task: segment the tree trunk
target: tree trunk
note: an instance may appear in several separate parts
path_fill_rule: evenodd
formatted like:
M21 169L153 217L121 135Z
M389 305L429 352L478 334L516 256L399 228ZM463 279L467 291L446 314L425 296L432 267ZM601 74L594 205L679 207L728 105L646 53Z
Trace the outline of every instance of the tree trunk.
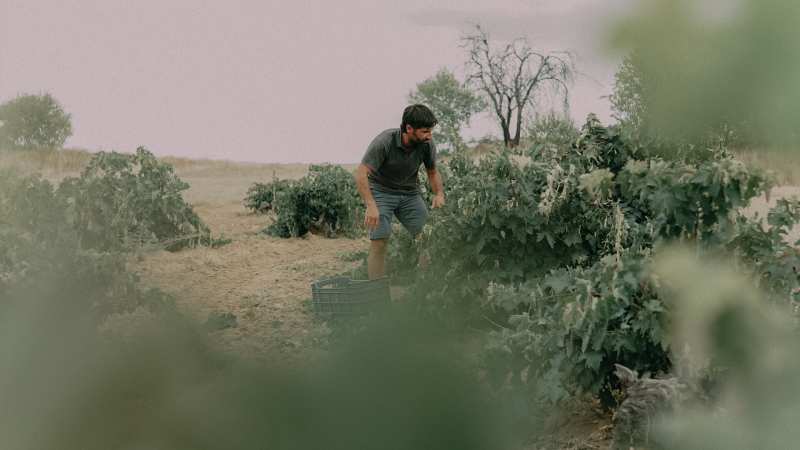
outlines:
M502 124L504 144L505 147L510 147L511 145L511 141L512 141L509 128L507 124Z
M501 116L500 119L500 124L502 129L503 135L504 145L505 147L509 147L511 140L510 127L508 122Z
M512 140L511 148L515 148L519 146L520 142L521 135L522 117L522 104L518 108L517 112L516 129L514 137Z

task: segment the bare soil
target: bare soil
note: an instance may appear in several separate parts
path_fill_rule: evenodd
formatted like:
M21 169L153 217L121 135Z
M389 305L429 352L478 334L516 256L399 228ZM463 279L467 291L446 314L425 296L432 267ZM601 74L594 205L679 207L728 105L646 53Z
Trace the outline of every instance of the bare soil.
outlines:
M203 323L212 313L233 313L237 318L237 326L213 333L222 347L255 357L277 352L293 355L308 347L321 333L310 310L311 282L353 269L359 263L343 261L342 256L367 249L368 239L327 238L310 234L302 238L285 239L268 236L262 232L272 220L269 216L250 213L241 204L247 189L254 181L268 181L274 175L283 178L297 178L305 174L305 166L286 166L281 173L250 173L243 177L238 171L223 170L218 173L184 173L179 175L192 186L184 195L216 235L221 234L233 241L219 248L196 248L173 253L161 250L139 253L130 266L146 285L159 288L173 295L179 308Z

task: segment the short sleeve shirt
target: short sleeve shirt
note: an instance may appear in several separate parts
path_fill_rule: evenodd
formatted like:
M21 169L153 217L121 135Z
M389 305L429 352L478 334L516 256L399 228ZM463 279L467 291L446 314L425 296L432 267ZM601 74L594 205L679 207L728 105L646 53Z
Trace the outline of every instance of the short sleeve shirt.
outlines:
M371 187L384 192L406 194L414 194L419 192L418 170L422 163L429 170L435 168L436 158L436 150L434 142L420 143L410 149L403 146L399 128L385 130L375 137L368 147L361 162L371 170L368 177Z

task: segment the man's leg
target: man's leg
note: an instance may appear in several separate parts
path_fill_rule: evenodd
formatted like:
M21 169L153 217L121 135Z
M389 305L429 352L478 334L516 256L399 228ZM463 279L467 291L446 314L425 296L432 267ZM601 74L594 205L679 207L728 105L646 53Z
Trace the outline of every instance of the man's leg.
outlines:
M420 194L414 195L404 195L399 202L396 212L397 218L410 234L415 237L421 232L427 220L428 212L425 202Z
M368 273L369 279L375 279L385 276L385 259L388 239L391 233L392 223L394 215L394 211L400 200L400 196L372 190L373 195L379 210L379 220L378 227L374 230L370 231L369 235L371 242L368 260Z
M400 203L397 210L397 215L398 219L407 231L415 238L418 236L427 221L428 213L427 207L421 195L411 195L405 197ZM418 266L422 269L426 269L429 263L429 258L425 250L421 250L419 255Z
M386 251L388 239L373 239L371 243L368 259L368 274L370 281L385 276L385 263Z

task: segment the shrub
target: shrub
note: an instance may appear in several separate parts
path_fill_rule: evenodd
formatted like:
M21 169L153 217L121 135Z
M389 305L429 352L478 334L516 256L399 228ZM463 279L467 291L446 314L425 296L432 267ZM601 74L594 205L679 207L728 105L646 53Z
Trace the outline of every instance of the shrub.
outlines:
M169 250L176 250L191 245L215 245L221 243L212 239L209 230L182 196L182 192L190 186L177 177L172 166L159 162L152 153L140 147L134 155L101 152L94 156L79 178L67 178L60 185L59 194L68 201L75 227L82 247L100 250L120 250L151 243L162 245Z
M290 182L285 189L275 191L275 197L272 203L276 216L275 222L266 229L268 234L285 238L302 236L309 232L318 232L330 237L340 234L353 235L359 230L360 220L363 216L363 204L358 194L353 176L340 166L328 165L311 165L308 175L299 180Z
M68 137L72 135L71 117L63 109L56 99L49 94L42 95L21 95L12 100L0 105L0 147L28 150L33 149L54 149L61 148Z
M537 153L527 158L504 154L490 155L475 163L465 157L456 156L449 163L450 178L446 186L447 205L432 215L423 244L433 257L432 266L437 269L428 272L447 307L457 304L469 308L476 305L476 298L481 298L488 283L516 283L546 274L550 269L571 265L590 265L611 248L612 206L594 199L581 185L581 176L599 168L616 167L615 153L598 151L591 134L592 130L586 130L581 147L567 151Z
M291 180L281 180L277 179L267 183L254 183L248 190L244 202L245 207L255 213L266 213L274 209L275 198L281 193L289 189L292 184Z
M784 202L770 216L770 230L738 213L751 199L764 193L771 186L767 175L724 155L694 163L679 160L643 159L642 149L627 140L617 127L604 127L591 116L573 146L535 154L526 159L501 154L488 156L476 164L464 157L450 160L451 181L447 186L448 205L434 214L420 242L432 257L430 269L420 274L412 297L427 300L421 304L447 318L467 313L472 320L488 319L500 328L489 335L484 363L492 380L525 386L528 380L543 380L536 395L553 400L575 391L600 392L606 405L613 405L614 363L621 363L642 373L664 371L671 367L669 344L664 332L671 312L650 272L651 262L661 243L679 240L691 242L699 253L737 252L754 278L770 285L776 299L791 297L799 282L793 269L798 259L781 241L789 226L800 216L800 207Z
M172 299L158 290L143 290L139 288L137 277L126 271L126 255L81 248L79 234L74 227L69 206L66 200L60 196L49 182L36 176L20 178L8 172L0 172L0 258L0 298L6 298L35 295L54 296L58 295L78 301L73 308L100 318L119 312L128 312L140 307L156 310L172 309ZM59 289L49 293L47 289Z

